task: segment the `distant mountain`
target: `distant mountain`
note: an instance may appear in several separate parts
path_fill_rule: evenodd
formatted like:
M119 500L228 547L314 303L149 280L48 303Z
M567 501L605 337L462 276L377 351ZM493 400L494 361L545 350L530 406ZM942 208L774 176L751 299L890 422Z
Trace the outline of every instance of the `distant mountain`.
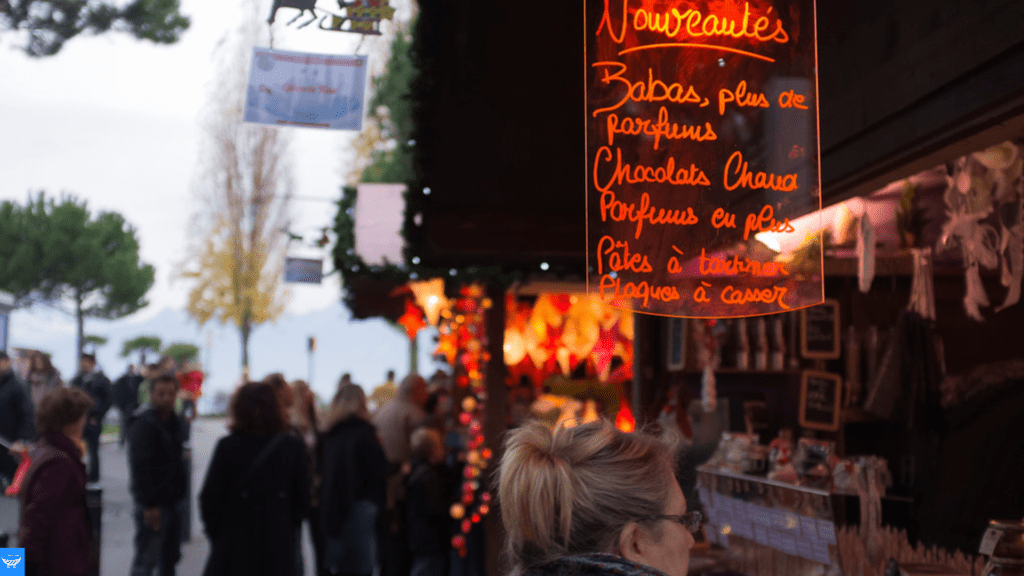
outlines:
M316 350L313 356L312 387L321 398L330 399L341 374L350 372L353 380L369 391L384 380L387 370L393 369L400 377L409 370L409 341L405 335L382 320L354 321L343 304L335 303L325 309L304 314L283 317L275 324L265 324L255 329L250 340L250 365L252 378L260 378L272 372L283 372L288 379L308 379L310 364L307 348L309 336L316 337ZM108 344L97 350L98 361L105 373L113 379L124 372L128 364L139 361L137 355L127 359L119 357L123 342L140 335L157 335L167 344L174 342L192 343L201 349L200 358L208 375L203 394L211 397L216 390L231 391L240 378L241 344L237 328L211 323L200 329L184 311L165 309L143 321L122 320L114 321L87 320L85 333L108 337ZM55 364L67 382L78 368L74 355L75 330L74 319L47 308L37 307L30 310L15 310L10 321L9 348L33 348L51 353ZM437 331L423 330L419 335L420 373L431 374L437 367L430 357L435 345L433 338Z

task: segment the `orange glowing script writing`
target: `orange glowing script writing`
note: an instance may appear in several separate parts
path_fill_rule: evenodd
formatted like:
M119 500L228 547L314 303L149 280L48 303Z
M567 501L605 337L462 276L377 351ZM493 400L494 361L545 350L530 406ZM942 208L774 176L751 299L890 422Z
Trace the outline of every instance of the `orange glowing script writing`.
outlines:
M667 83L659 79L654 79L653 70L648 69L647 81L641 80L633 82L624 76L629 70L626 65L619 62L596 62L593 67L602 67L603 74L602 83L609 84L615 82L623 84L627 89L625 94L621 100L612 106L595 110L592 116L596 117L602 113L616 110L630 101L639 102L668 102L678 104L697 104L702 107L707 106L710 102L707 98L703 98L697 93L692 85L677 82Z
M635 166L623 163L621 149L616 147L614 172L608 180L602 183L599 175L605 163L610 163L613 156L611 149L607 147L601 147L598 151L594 163L594 184L597 190L607 193L614 185L650 183L666 183L675 186L709 186L710 182L705 173L692 163L689 168L683 167L676 169L675 158L669 157L664 166L654 167L637 164Z
M662 137L668 140L690 140L698 142L713 141L717 139L717 135L708 121L703 126L669 123L667 110L663 105L659 110L657 122L637 117L627 117L620 119L617 114L609 114L607 118L608 144L613 145L616 134L637 136L641 134L654 137L652 148L657 151Z
M598 274L604 274L605 267L613 272L625 270L641 273L651 272L653 268L650 263L647 256L637 253L630 253L628 241L616 241L613 237L605 235L598 243Z
M820 254L793 258L775 251L776 244L761 233L779 237L797 233L791 221L820 208L814 0L586 0L586 169L588 290L615 306L658 315L709 318L724 318L779 313L816 304L823 295Z
M737 39L744 38L760 42L788 43L789 37L781 19L776 18L772 28L771 15L773 7L769 6L766 12L760 16L751 13L750 3L746 1L741 15L737 5L725 5L723 13L713 13L705 14L698 10L690 7L681 13L677 7L667 11L658 12L641 7L634 9L632 19L625 17L629 12L629 0L622 0L622 19L618 36L615 35L610 6L610 0L605 0L603 16L597 31L598 35L606 28L609 36L615 43L622 44L626 36L627 27L631 22L633 31L646 31L655 32L670 39L701 38L719 37Z
M604 299L636 299L641 301L644 308L648 307L651 299L666 302L678 301L681 297L677 286L652 286L648 281L632 282L623 282L620 277L608 274L601 276L599 287L600 296Z
M641 196L639 209L634 203L628 203L617 200L614 192L608 191L602 193L600 201L602 221L610 221L619 222L627 221L636 223L635 238L640 238L645 222L653 225L666 224L678 226L689 226L696 225L699 221L692 208L669 210L662 208L657 210L652 206L649 194L644 192Z
M784 276L790 275L782 262L762 262L745 258L741 258L737 255L724 259L706 255L706 250L702 247L699 259L700 273L706 275L715 275L738 276L746 275L767 277Z
M724 173L724 186L726 190L734 190L739 187L751 189L768 189L786 192L790 192L798 189L797 177L796 173L780 175L757 171L750 171L748 163L744 161L743 154L738 151L731 155L726 163Z

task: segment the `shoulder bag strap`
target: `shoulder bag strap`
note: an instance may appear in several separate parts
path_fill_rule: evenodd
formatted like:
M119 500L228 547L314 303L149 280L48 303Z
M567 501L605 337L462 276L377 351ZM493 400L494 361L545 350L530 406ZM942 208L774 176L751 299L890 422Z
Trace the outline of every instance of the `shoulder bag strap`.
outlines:
M242 488L253 476L260 467L269 457L277 446L284 439L284 434L278 434L271 439L266 447L258 454L249 467L239 478L232 487L231 493L236 493L240 492Z

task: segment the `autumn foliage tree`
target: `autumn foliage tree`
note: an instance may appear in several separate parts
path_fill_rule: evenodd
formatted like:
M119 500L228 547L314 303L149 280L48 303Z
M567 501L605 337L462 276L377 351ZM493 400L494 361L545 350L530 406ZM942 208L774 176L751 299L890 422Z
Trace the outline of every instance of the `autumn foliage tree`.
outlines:
M248 343L254 328L279 316L284 310L284 293L281 281L289 220L288 210L292 194L292 181L289 165L289 140L286 133L278 129L243 123L242 118L248 60L260 29L258 22L246 22L237 35L224 42L235 47L222 51L226 56L219 64L218 83L210 100L203 136L206 162L199 167L195 185L202 207L194 219L196 226L193 237L200 239L192 248L182 276L192 282L187 303L188 313L201 325L211 320L238 327L242 348L241 364L244 371L249 367Z

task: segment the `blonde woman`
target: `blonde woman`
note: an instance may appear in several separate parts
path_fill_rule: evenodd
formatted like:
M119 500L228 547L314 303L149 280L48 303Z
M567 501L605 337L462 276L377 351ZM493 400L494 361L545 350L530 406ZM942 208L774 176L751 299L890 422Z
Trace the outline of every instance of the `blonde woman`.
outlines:
M534 420L509 433L498 479L498 497L508 538L508 553L513 576L552 576L569 573L578 576L686 576L694 540L691 534L700 527L700 513L687 511L687 503L675 477L676 443L641 433L625 433L617 430L611 422L603 420L572 427L560 426L554 430Z
M322 438L322 482L320 492L320 521L324 534L325 546L322 566L326 573L368 576L373 573L377 562L377 521L384 504L384 488L386 469L384 453L374 428L370 422L365 393L359 385L348 383L340 386L330 409L327 423L328 429Z

